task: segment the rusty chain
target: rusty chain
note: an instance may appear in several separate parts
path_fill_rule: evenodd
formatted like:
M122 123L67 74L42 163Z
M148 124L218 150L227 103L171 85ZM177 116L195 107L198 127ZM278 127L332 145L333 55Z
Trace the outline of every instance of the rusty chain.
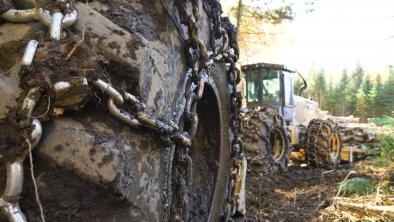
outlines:
M178 11L181 23L187 27L188 38L185 42L188 69L186 73L187 78L184 97L186 101L182 117L178 125L170 121L161 121L149 114L145 104L128 92L120 92L110 84L100 79L95 79L91 83L107 95L107 108L112 115L131 126L138 127L142 126L155 130L169 146L175 145L174 161L175 165L171 164L170 175L174 172L174 186L178 186L177 200L175 197L171 202L171 220L178 221L190 221L189 214L190 210L189 203L191 192L193 163L189 151L198 126L198 116L196 111L197 103L201 98L204 91L204 81L202 77L203 72L207 72L214 63L224 63L228 66L227 73L228 83L231 89L230 95L231 117L230 128L232 133L230 150L231 156L230 181L229 180L223 219L227 221L232 221L231 217L234 213L236 208L235 193L235 185L240 172L240 163L243 157L243 147L239 134L241 119L239 111L241 104L241 97L236 87L240 80L240 73L235 64L239 55L236 39L236 30L227 20L222 23L220 3L215 0L204 2L204 7L211 20L211 51L207 51L205 44L198 36L198 23L200 16L198 1L191 0L191 12L189 12L187 3L182 0L175 0L175 4ZM50 12L41 8L21 10L11 9L0 15L5 20L11 22L21 22L40 21L50 29L50 38L55 41L59 41L62 36L62 27L71 26L76 20L78 15L71 2L59 0L57 6ZM41 131L41 125L37 119L30 121L31 114L40 95L35 95L34 99L28 99L30 94L40 93L38 88L32 88L27 95L26 103L29 109L21 108L22 113L26 116L24 124L25 130L31 124ZM16 202L7 202L7 198L1 198L0 203L0 208L4 210L9 217L9 221L25 222L26 220L20 210L7 210L18 206ZM27 46L22 61L22 65L31 66L38 44L36 40L30 40ZM54 88L56 95L73 87L66 81L61 81L54 84ZM120 108L127 102L133 107L133 114ZM33 130L32 136L33 141L38 141L41 134ZM23 174L12 173L7 176L11 177L17 174L19 179L23 182ZM218 48L215 43L219 38L223 42ZM85 77L81 84L90 85ZM171 182L169 185L166 189L171 189ZM33 142L33 148L38 142ZM11 218L20 217L16 220ZM17 187L22 185L18 183Z
M224 211L224 221L232 221L231 217L235 212L236 208L235 193L235 187L237 178L240 174L240 163L243 157L243 146L239 136L240 130L241 119L239 110L241 106L241 97L236 87L240 80L240 73L235 64L239 55L236 39L235 29L228 21L227 25L228 31L221 24L220 12L218 12L220 5L217 1L206 1L204 7L211 16L211 35L214 36L218 33L217 38L211 38L211 47L214 52L208 52L204 42L199 38L198 33L199 8L198 1L191 1L192 13L187 10L187 1L180 0L176 0L175 4L178 11L181 23L187 27L188 38L186 41L186 56L191 74L186 86L186 106L184 114L184 121L189 121L190 126L187 130L190 137L194 137L198 122L198 117L196 111L196 104L202 95L204 83L201 77L201 73L215 63L224 62L229 66L227 79L232 90L230 94L231 118L230 126L232 134L231 143L231 157L230 180L228 184L226 203ZM172 208L178 210L173 218L177 221L189 221L188 196L189 195L187 185L191 186L191 179L190 174L192 163L188 151L189 147L184 147L180 149L184 156L177 157L186 162L184 165L188 174L184 175L184 180L181 174L174 178L181 178L179 182L181 188L178 194L179 201L181 206ZM218 38L222 38L222 47L217 49L215 43ZM197 88L192 89L192 82ZM213 8L217 10L209 10ZM172 204L176 204L175 200Z

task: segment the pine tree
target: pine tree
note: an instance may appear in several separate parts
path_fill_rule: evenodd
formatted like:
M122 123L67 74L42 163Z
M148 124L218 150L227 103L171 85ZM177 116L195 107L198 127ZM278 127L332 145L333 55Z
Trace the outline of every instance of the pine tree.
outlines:
M394 71L392 67L390 67L389 70L389 75L388 79L384 84L382 92L382 97L384 105L384 114L387 115L394 116Z
M312 80L312 85L311 89L313 98L318 102L319 106L323 109L325 108L324 105L326 99L327 85L325 77L324 70L322 69L317 73L313 73Z
M369 75L366 75L360 89L359 90L357 96L357 111L360 117L360 121L365 123L366 121L367 123L367 118L371 116L372 109L374 105L372 101L372 88L373 86L371 81Z
M336 115L337 115L338 109L339 109L336 97L336 93L332 80L331 75L330 78L328 89L326 95L326 100L325 107L331 114Z
M374 87L373 88L371 95L371 99L373 102L373 106L371 115L373 116L371 117L381 117L384 112L384 105L383 90L383 86L380 74L378 74L376 78L376 83Z
M347 97L348 107L348 113L353 114L359 115L360 114L357 109L358 99L358 93L357 93L361 86L363 81L364 74L364 70L361 65L360 63L357 63L355 70L354 70L350 79L350 84L348 87L348 91L349 93Z
M335 91L335 96L338 109L337 115L341 115L344 116L349 114L348 111L348 99L349 83L349 79L346 68L344 69L342 73L342 76L340 81L338 85L336 86Z
M356 109L359 114L361 124L362 123L366 123L367 121L367 112L366 114L367 106L367 96L364 92L363 90L359 90L358 94L357 95L357 105Z

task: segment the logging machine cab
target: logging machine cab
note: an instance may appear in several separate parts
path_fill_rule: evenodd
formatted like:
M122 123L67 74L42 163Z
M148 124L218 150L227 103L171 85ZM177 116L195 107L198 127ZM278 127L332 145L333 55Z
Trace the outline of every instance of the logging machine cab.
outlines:
M268 106L275 109L282 114L286 121L291 122L293 117L294 101L294 95L293 90L294 90L292 74L294 74L289 70L285 69L283 65L263 63L246 65L241 68L244 73L246 78L246 93L247 109L253 109L261 106Z
M259 63L257 64L245 65L241 67L243 74L244 72L246 83L246 104L248 109L254 109L260 106L260 107L267 106L277 110L290 125L297 125L299 124L307 126L310 120L319 116L319 110L318 103L312 100L307 90L307 84L302 75L295 71L287 69L284 65L264 63ZM294 94L295 88L296 84L298 89L297 95ZM294 82L296 78L298 81Z

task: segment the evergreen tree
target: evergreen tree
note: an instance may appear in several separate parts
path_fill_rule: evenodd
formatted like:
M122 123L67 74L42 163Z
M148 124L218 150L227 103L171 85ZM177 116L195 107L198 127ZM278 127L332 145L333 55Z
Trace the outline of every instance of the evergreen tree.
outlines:
M357 110L360 117L360 121L365 123L366 121L367 123L367 118L371 116L372 110L374 105L372 99L372 88L373 86L369 75L366 75L364 81L363 81L360 89L359 90L357 97Z
M367 106L367 96L364 92L363 90L359 90L358 94L357 95L357 111L359 114L361 124L362 123L366 123L367 121L367 112L366 114Z
M357 93L361 87L363 80L364 74L364 70L361 65L360 63L357 63L355 70L354 70L350 79L350 84L348 87L348 91L349 93L346 99L347 99L348 105L348 113L353 114L359 115L360 114L357 109L358 99L358 95Z
M384 112L384 105L383 90L383 86L380 74L378 74L376 78L376 83L372 89L371 98L373 106L371 110L371 116L374 117L381 117Z
M313 73L312 80L312 88L311 86L312 95L315 101L318 102L319 106L323 109L325 108L324 106L325 98L327 90L327 86L325 77L324 70L322 69L317 73Z
M332 79L331 77L333 76L330 76L330 79L328 89L326 95L326 100L325 107L331 114L336 115L337 115L338 108L339 110L338 103L336 97L336 93L335 89L333 85Z
M390 67L389 70L389 75L388 79L384 84L382 93L382 97L384 105L384 114L387 115L394 116L394 71L392 67Z
M374 104L372 96L373 85L369 74L367 74L364 80L362 87L363 93L365 94L366 98L366 116L368 117L372 117L372 115Z
M349 104L348 100L349 96L348 97L349 93L349 79L346 68L344 69L342 73L342 76L340 81L336 87L334 92L338 109L337 115L339 115L344 116L349 114L348 110Z

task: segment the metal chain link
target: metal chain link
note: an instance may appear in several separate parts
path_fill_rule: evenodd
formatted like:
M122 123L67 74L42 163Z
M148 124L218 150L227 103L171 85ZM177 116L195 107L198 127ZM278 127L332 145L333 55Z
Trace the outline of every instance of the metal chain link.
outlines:
M187 6L187 1L180 0L176 0L175 4L178 11L181 22L187 26L188 35L186 55L192 74L186 85L186 106L184 114L184 122L189 121L190 126L187 132L192 139L197 129L198 119L196 111L196 104L202 95L204 84L200 73L215 63L222 62L229 64L228 76L227 78L232 89L230 94L231 118L230 126L232 134L231 148L231 160L230 179L228 186L224 220L231 221L231 217L235 212L236 208L235 193L235 188L237 179L240 174L240 163L243 157L243 147L240 138L240 127L241 119L239 110L241 106L241 97L236 87L240 80L240 73L235 64L238 58L238 48L236 44L232 44L233 48L229 49L229 41L228 30L223 29L219 16L213 18L211 29L217 29L222 39L222 46L218 53L208 52L204 42L198 36L197 22L200 16L199 11L198 1L191 1L192 9L192 14L188 13ZM185 221L189 221L189 211L187 201L181 201L181 207L172 209L181 209L176 212L175 220L182 218ZM192 165L190 157L188 147L181 147L183 154L183 161L187 160L186 168L190 173ZM186 183L181 180L182 191L186 190L185 183L191 185L191 177L189 172ZM184 192L180 192L178 198L181 200L187 200L189 194ZM191 89L192 83L197 86L194 90ZM212 4L219 4L215 1L211 1ZM234 34L231 38L236 41ZM207 10L210 15L215 14ZM212 48L216 51L216 46ZM213 31L210 35L214 35ZM177 215L182 213L184 215ZM178 177L183 175L177 175Z
M211 11L207 10L212 20L210 28L215 31L210 34L222 39L222 46L218 49L212 46L213 52L208 52L204 43L198 36L198 28L197 23L200 17L199 6L199 1L191 0L192 13L188 13L186 1L181 0L174 0L182 23L186 25L188 33L186 56L188 64L187 79L184 95L186 102L182 117L178 126L170 121L166 123L155 118L147 112L145 104L141 102L134 96L127 92L121 93L108 83L100 79L93 80L92 84L108 95L107 105L109 112L117 118L131 126L137 127L144 126L152 129L160 135L167 142L176 146L174 157L174 165L170 164L172 169L166 169L173 171L176 179L174 185L179 187L178 199L172 201L175 211L170 219L177 221L189 221L191 186L192 188L192 159L189 154L189 150L198 127L197 103L201 98L204 91L204 81L201 74L215 63L223 62L229 66L227 79L231 87L230 102L232 116L230 126L232 134L230 151L231 155L230 181L228 187L224 217L225 221L231 221L231 217L236 208L235 189L237 178L240 174L240 163L243 157L243 146L239 136L241 96L236 87L240 79L240 73L235 64L238 58L238 49L236 42L234 30L227 30L223 27L217 10ZM56 41L61 39L62 26L67 27L73 24L77 18L77 12L68 1L58 1L59 5L64 3L63 7L55 8L50 12L42 9L31 9L23 10L9 9L0 16L10 22L29 22L35 20L41 21L45 25L50 27L50 38ZM38 45L37 41L31 40L27 46L22 62L23 65L31 65ZM54 84L56 93L71 87L68 82L62 81ZM119 107L125 105L125 101L129 102L136 112L130 114ZM0 207L5 210L8 205L0 198ZM220 4L215 0L207 1L216 6ZM59 8L67 8L66 12L62 12ZM7 214L12 217L16 211ZM30 116L32 111L29 111L26 116Z
M61 7L54 8L52 13L41 8L37 8L21 10L11 8L1 14L0 17L8 22L19 23L25 23L35 21L39 21L50 28L50 38L58 42L61 38L62 27L70 27L77 20L77 12L72 6L71 2L67 1L58 1L57 5ZM0 210L4 212L10 222L27 222L25 215L21 210L18 203L22 192L24 178L23 173L23 163L29 151L24 149L23 153L14 160L6 160L5 164L7 169L6 185L3 193L0 199ZM20 107L19 112L21 118L18 122L18 126L28 138L25 139L30 143L31 150L35 147L41 139L42 133L42 126L40 121L36 118L32 116L33 111L41 96L41 87L33 87L28 89L25 97ZM31 66L35 53L39 44L37 40L30 40L27 45L21 61L21 66ZM65 12L65 16L60 12L60 8Z

